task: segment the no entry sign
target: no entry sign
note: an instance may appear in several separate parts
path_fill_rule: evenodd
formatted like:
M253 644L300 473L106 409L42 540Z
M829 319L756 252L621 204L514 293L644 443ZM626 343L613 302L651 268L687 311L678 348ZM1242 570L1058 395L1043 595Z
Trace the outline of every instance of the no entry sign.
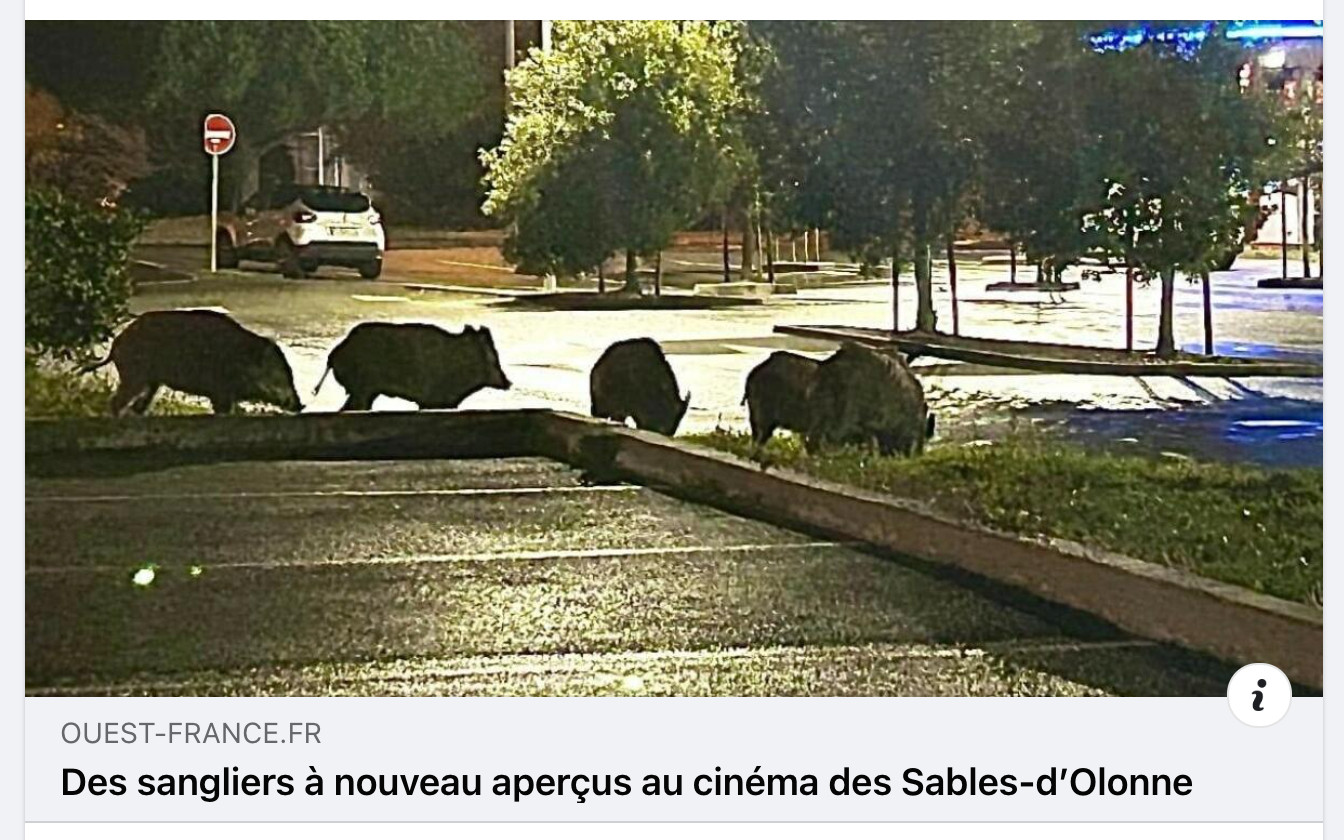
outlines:
M218 253L222 234L218 221L218 204L219 158L233 147L236 137L236 131L233 122L224 114L212 113L205 118L203 128L203 143L205 152L211 156L212 181L211 186L211 228L210 269L213 274L218 268ZM225 244L231 248L233 240L230 236Z
M236 136L235 126L229 118L222 114L215 113L209 115L205 118L203 132L204 150L209 154L217 156L225 154L233 147Z

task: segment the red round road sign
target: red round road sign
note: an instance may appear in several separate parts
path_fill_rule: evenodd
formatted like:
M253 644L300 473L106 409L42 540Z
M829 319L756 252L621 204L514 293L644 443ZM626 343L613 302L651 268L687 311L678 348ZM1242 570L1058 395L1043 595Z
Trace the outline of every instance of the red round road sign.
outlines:
M226 153L233 147L236 137L236 131L233 123L225 114L209 114L205 119L203 132L204 148L208 154L219 156Z

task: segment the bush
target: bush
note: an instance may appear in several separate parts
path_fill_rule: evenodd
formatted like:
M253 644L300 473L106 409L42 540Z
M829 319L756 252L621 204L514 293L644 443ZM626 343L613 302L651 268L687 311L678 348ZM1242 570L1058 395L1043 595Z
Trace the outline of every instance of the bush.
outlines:
M25 248L25 345L38 354L69 360L85 354L92 345L108 340L119 322L125 317L130 290L128 270L130 247L142 228L142 220L124 211L79 202L49 190L30 190L26 195Z

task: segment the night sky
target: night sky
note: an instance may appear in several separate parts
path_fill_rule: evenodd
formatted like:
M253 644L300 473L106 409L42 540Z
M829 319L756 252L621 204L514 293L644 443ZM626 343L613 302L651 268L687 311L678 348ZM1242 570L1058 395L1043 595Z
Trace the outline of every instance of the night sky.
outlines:
M81 110L103 113L132 106L142 100L146 89L157 37L163 26L162 22L91 21L53 22L29 21L26 25L26 81L53 93L66 105Z

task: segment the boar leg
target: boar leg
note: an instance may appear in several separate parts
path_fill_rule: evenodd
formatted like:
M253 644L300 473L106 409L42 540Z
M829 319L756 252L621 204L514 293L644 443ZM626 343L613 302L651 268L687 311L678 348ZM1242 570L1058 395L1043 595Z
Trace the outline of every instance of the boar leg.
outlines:
M373 401L376 395L367 393L353 391L349 393L347 400L340 411L367 411L371 410Z
M224 395L215 395L209 397L213 412L217 415L226 415L234 412L236 405L236 401L232 396Z
M751 428L751 435L753 442L756 446L762 446L772 437L776 429L776 425L767 421L762 411L749 404L749 421Z
M135 405L151 387L146 384L127 380L121 380L110 401L110 410L113 416L124 416L134 409Z
M144 415L148 410L159 390L160 385L152 383L144 387L143 393L139 396L131 403L130 410L136 414L140 415Z

